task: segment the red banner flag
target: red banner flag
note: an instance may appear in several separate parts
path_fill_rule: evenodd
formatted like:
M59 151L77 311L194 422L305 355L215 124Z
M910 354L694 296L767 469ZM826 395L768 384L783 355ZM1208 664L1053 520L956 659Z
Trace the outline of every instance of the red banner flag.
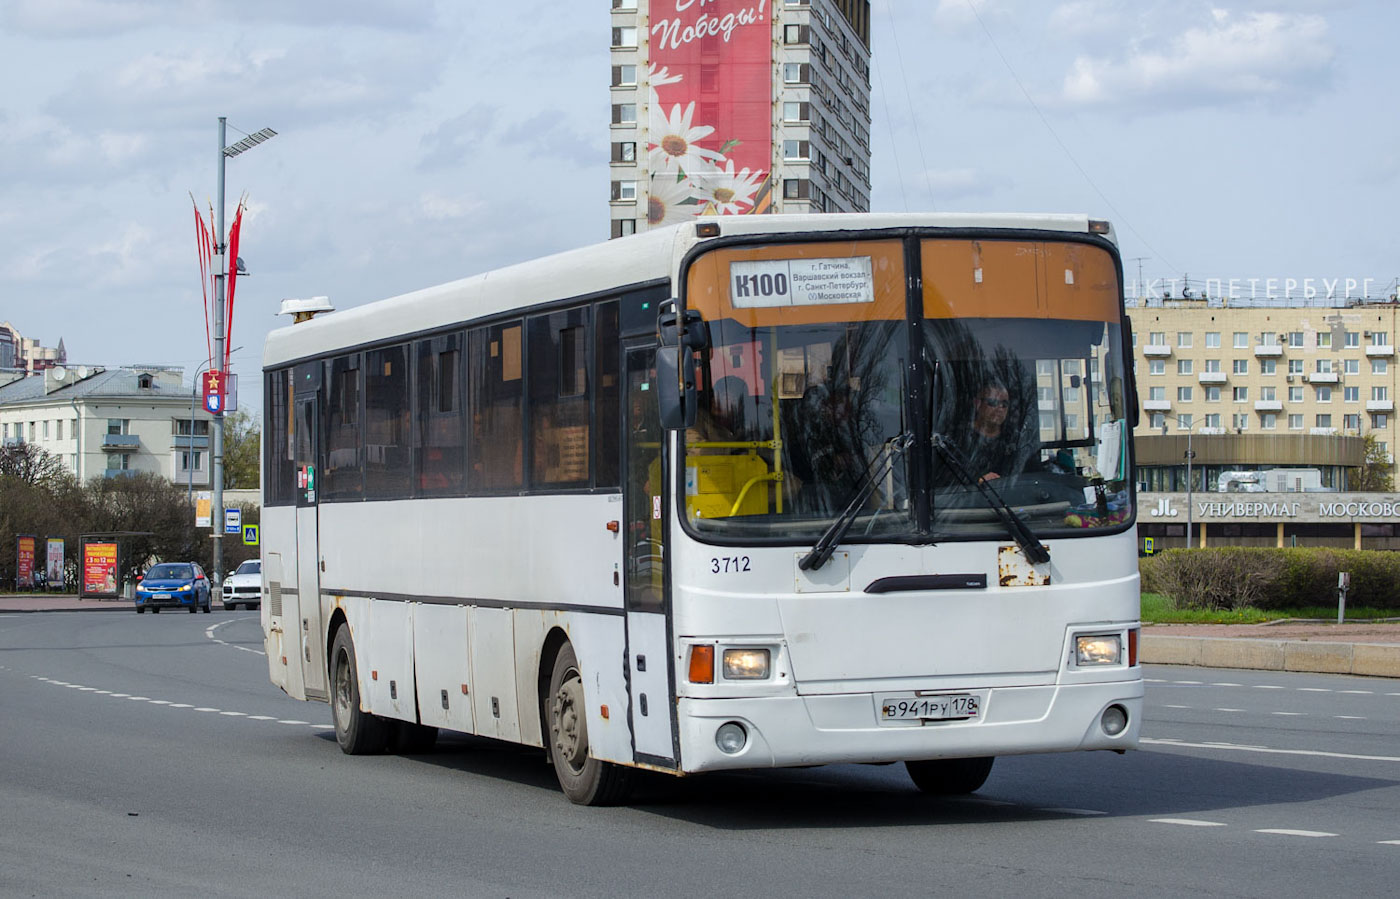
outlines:
M212 241L210 233L191 194L195 217L196 235L200 269L200 280L205 312L206 328L206 344L210 365L214 364L209 322L209 286L211 282L212 252Z
M240 200L229 234L228 265L228 284L225 313L224 356L221 366L222 370L227 370L232 328L235 290L236 286L238 250L242 215L245 207L244 202Z

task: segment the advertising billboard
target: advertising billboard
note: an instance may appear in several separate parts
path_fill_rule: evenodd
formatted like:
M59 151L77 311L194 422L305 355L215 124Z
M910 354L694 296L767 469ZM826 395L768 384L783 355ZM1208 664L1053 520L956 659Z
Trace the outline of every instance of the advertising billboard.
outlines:
M17 589L32 589L34 585L34 577L37 539L32 536L17 536Z
M650 65L644 79L649 92L646 147L649 178L647 219L650 226L679 223L700 216L771 212L772 108L772 27L768 0L653 0L648 39Z
M52 590L64 590L66 581L65 566L65 540L61 538L49 538L47 542L46 563L46 577L48 588Z
M82 544L82 586L81 597L116 597L118 593L118 545L114 542L93 542Z

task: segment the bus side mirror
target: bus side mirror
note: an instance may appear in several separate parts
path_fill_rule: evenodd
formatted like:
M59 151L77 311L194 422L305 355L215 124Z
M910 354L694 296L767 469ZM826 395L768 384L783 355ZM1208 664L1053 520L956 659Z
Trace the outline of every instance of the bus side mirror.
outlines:
M660 423L663 428L670 430L688 428L694 424L696 416L696 395L694 357L688 348L673 346L664 346L657 349L655 359L657 400Z

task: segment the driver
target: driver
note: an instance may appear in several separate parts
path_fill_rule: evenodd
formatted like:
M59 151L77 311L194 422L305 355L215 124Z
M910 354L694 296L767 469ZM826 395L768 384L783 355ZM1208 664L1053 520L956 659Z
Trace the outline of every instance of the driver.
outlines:
M1005 386L998 381L988 381L981 386L974 400L971 426L963 442L963 451L970 472L989 481L1021 472L1029 458L1035 455L1036 447L1022 440L1022 429L1007 424L1010 410L1010 396Z

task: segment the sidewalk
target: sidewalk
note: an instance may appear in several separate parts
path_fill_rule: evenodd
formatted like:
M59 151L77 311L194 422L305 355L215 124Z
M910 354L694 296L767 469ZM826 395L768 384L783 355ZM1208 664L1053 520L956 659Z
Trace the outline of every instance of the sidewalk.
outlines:
M1214 668L1233 668L1343 674L1400 678L1400 622L1336 622L1292 620L1254 625L1144 625L1139 658L1147 664L1170 664Z
M0 595L0 614L18 612L83 611L133 611L135 605L131 599L79 599L76 594L28 594Z

